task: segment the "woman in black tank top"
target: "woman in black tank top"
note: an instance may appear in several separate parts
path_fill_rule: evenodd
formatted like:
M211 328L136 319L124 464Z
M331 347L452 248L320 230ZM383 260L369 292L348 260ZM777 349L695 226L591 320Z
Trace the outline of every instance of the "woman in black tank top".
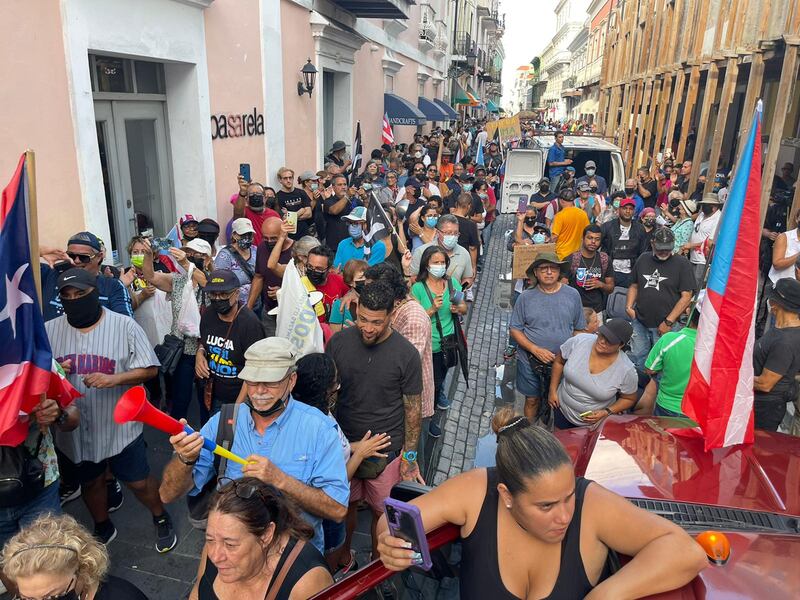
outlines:
M575 474L567 451L549 431L533 426L523 417L516 417L511 409L500 409L492 421L498 440L495 468L474 470L454 477L414 502L420 509L427 532L449 522L460 527L463 541L460 574L461 600L554 600L636 598L675 589L689 582L708 563L704 551L682 529L664 519L636 507L623 498ZM386 568L401 571L413 563L412 551L403 548L403 541L388 535L383 518L379 524L379 552ZM609 548L633 559L612 575L606 566Z
M238 600L255 597L271 600L285 600L311 597L333 583L324 558L310 542L314 530L299 517L291 503L272 486L252 477L247 477L236 480L220 479L221 486L210 504L204 554L199 567L197 583L190 596L190 600Z

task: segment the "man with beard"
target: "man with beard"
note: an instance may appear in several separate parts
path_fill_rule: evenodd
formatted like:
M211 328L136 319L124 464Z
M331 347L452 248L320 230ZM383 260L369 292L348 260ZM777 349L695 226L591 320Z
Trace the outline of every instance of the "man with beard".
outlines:
M238 177L239 193L234 204L233 215L234 220L244 217L250 220L254 230L253 244L258 247L262 240L262 225L267 218L274 217L279 217L278 213L274 210L267 207L265 203L265 189L262 184L255 182L248 182L240 174Z
M55 359L61 364L69 381L82 395L74 402L81 414L81 425L71 432L57 431L55 435L56 446L61 453L61 470L69 475L69 480L80 483L83 499L94 522L94 535L105 545L117 536L117 530L109 518L106 469L126 484L140 502L151 512L156 532L155 548L161 553L167 552L177 545L177 537L170 518L158 496L158 484L150 474L142 423L133 421L120 425L113 420L113 413L117 400L133 386L140 384L156 376L158 361L144 331L132 318L115 313L101 305L95 276L85 269L71 268L58 277L58 288L65 315L44 323Z
M335 254L340 242L348 237L347 222L341 218L349 214L356 207L361 205L361 201L356 197L350 197L348 193L347 178L342 174L331 177L331 186L333 190L333 195L323 198L323 211L325 219L326 245Z
M603 313L606 295L611 293L614 288L614 282L613 273L610 268L610 260L606 253L599 251L601 240L601 228L596 225L590 225L584 229L581 249L569 256L569 272L568 281L570 286L575 288L579 292L583 306L590 308L597 313Z
M634 264L638 258L647 248L646 243L647 237L645 229L638 221L634 220L635 204L632 198L626 197L620 201L617 218L602 224L602 249L611 258L614 275L615 285L621 287L628 287L633 279L632 272Z
M332 336L325 350L335 361L341 384L337 404L336 417L341 429L351 442L360 441L368 431L389 434L392 442L385 459L366 459L352 480L346 544L349 548L359 502L365 499L372 511L373 557L377 546L375 530L378 519L383 512L383 502L389 495L393 486L400 481L422 481L417 459L421 423L422 367L419 353L413 345L391 327L392 314L395 309L395 293L387 283L378 281L366 285L359 297L355 326L344 329Z
M643 253L634 264L632 275L632 281L628 289L626 304L627 315L632 320L633 332L631 343L630 357L639 371L643 372L645 361L649 352L660 336L672 330L680 317L691 301L693 294L697 287L690 263L684 256L672 254L674 247L674 234L670 229L662 228L654 234L652 242L652 252Z
M290 342L284 338L272 337L253 343L245 353L245 368L237 375L244 383L244 400L234 412L233 435L230 451L247 459L246 465L228 461L218 474L214 468L214 455L203 447L203 438L217 440L221 412L214 415L199 432L187 435L184 431L170 438L175 455L165 469L159 492L164 502L172 502L185 495L196 496L211 479L253 477L272 485L291 500L303 511L302 516L315 530L311 542L322 553L324 548L322 525L323 518L341 523L345 516L349 492L345 463L335 422L313 407L296 401L290 396L297 379L295 363L298 355Z

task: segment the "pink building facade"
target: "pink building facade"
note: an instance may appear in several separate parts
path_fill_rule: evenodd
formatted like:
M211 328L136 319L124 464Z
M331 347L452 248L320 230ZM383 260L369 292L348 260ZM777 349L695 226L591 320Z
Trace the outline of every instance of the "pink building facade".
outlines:
M250 163L253 179L275 186L277 168L286 165L297 171L320 169L333 140L352 141L356 123L360 121L365 155L380 145L385 92L406 101L416 112L417 125L396 125L396 141L410 142L415 131L429 131L433 125L447 125L447 112L425 115L418 107L420 97L449 104L451 19L446 0L371 0L367 2L312 0L76 0L70 2L9 0L0 9L0 72L4 73L0 98L8 117L0 122L0 173L9 178L21 152L29 148L36 152L40 243L62 248L71 233L90 229L106 241L108 261L124 262L127 240L142 229L152 228L155 235L164 235L183 213L215 218L223 228L231 216L230 195L235 192L239 163ZM317 71L312 94L298 95L301 69L309 59Z

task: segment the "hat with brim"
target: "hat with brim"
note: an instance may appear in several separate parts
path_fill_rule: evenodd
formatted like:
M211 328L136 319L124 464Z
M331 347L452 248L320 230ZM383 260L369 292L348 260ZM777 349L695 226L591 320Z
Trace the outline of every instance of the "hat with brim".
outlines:
M241 218L235 219L232 223L231 228L232 232L237 234L241 236L250 233L256 234L250 219L245 217Z
M252 344L245 353L245 365L238 375L239 379L250 382L276 383L282 380L294 370L297 358L296 349L288 339L280 337L270 337L258 341Z
M534 232L539 231L543 231L549 234L550 230L549 229L545 223L537 222L534 226L533 228Z
M779 279L770 291L768 297L771 302L779 304L784 308L792 312L800 313L800 281L790 277Z
M697 211L697 205L695 201L688 199L686 200L680 200L680 204L684 209L688 215L694 215Z
M654 251L671 251L674 249L675 241L675 236L671 229L663 227L656 230L652 238L652 242Z
M559 259L555 253L549 252L540 252L525 272L529 274L533 273L540 265L547 264L552 264L560 267L566 262Z
M636 206L636 202L631 198L626 197L620 201L619 207L620 209L626 206L631 206L635 207Z
M184 247L199 253L206 255L210 257L212 254L212 250L210 244L206 241L200 238L196 238L189 241Z
M625 345L631 339L633 332L632 325L625 319L616 318L607 320L606 323L599 327L598 334L602 335L609 343L616 345Z
M336 152L342 150L346 148L346 145L344 141L335 141L332 145L331 150L332 152Z
M362 206L359 206L352 209L350 213L340 218L342 221L357 222L366 222L367 218L367 212L366 208Z
M715 193L706 193L703 197L699 204L704 205L702 204L709 205L720 205L722 204L717 194Z
M312 181L316 181L320 179L319 175L311 171L303 171L298 178L300 182L312 180Z
M92 288L97 287L97 276L93 275L86 270L81 268L73 267L60 274L57 280L57 287L59 292L68 287L72 287L81 290L86 290Z

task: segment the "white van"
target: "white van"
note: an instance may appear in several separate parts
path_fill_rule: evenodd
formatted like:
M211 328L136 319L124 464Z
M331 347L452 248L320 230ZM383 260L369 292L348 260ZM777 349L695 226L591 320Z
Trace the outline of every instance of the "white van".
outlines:
M532 137L528 149L512 149L507 156L502 190L501 213L516 213L522 196L528 198L537 192L539 180L546 175L546 160L549 149L555 142L554 134L549 132ZM605 178L608 184L610 193L624 188L625 174L621 151L619 147L599 137L565 135L563 144L568 156L573 160L572 166L576 168L576 179L584 175L584 166L587 161L593 160L597 167L597 174Z

